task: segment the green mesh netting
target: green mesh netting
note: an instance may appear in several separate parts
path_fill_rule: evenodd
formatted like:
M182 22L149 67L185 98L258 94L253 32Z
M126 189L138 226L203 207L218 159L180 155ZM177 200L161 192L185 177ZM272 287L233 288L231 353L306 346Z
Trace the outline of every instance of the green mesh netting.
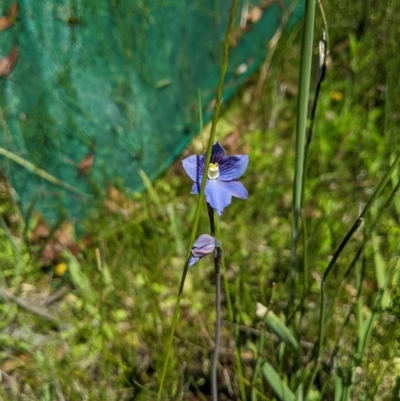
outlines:
M0 82L1 110L1 167L16 191L23 211L37 209L51 221L56 220L62 213L71 218L82 217L109 184L122 183L127 189L140 190L143 184L138 172L141 168L152 180L170 165L199 129L199 92L205 122L211 117L209 105L214 97L218 81L222 46L231 3L225 0L20 0L17 22L8 30L0 33L1 56L5 57L16 44L19 50L19 58L13 71ZM268 5L258 23L238 35L236 46L232 47L224 97L224 102L265 59L266 45L279 27L284 11L290 5L289 1L278 1ZM94 154L93 164L87 175L79 174L78 164L89 154ZM302 16L304 1L299 1L289 18L289 28ZM55 184L43 175L43 171L61 181ZM258 3L265 7L265 0L249 1L249 8ZM244 4L239 1L238 26ZM4 4L3 13L10 5ZM240 65L243 73L237 74Z

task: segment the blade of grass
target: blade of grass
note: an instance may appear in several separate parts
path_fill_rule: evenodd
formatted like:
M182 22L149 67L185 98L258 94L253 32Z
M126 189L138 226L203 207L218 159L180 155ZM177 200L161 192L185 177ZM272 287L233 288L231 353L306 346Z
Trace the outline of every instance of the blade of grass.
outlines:
M224 42L219 82L217 90L214 114L212 120L211 131L209 140L205 165L194 218L192 228L190 239L187 250L186 259L182 274L176 301L171 329L166 348L166 354L163 369L161 374L157 396L157 401L161 399L167 369L174 335L178 319L180 303L182 296L185 281L188 269L188 261L191 249L194 242L200 217L201 204L203 200L208 168L210 163L212 146L214 142L222 97L224 80L228 65L228 58L234 21L238 0L233 0L230 12L228 24Z
M299 223L301 208L303 188L304 161L305 151L305 140L306 134L309 94L313 43L315 10L315 1L311 0L306 0L302 42L299 81L299 93L297 111L296 134L296 151L295 172L293 188L292 223L291 258L289 279L290 291L290 299L289 308L291 309L294 304L296 288L296 268L297 260L296 255L299 232Z
M257 389L255 389L256 392L259 398L264 401L272 401L272 400L265 396L262 392ZM243 381L243 382L246 386L250 388L251 386L251 382L243 376L239 376L240 380ZM273 400L275 400L274 398Z
M138 173L145 187L148 192L150 198L156 206L159 212L161 209L161 202L156 190L155 189L150 179L147 175L142 169L138 169Z
M51 183L64 188L74 193L78 194L87 198L91 198L92 196L86 193L85 193L71 185L55 177L26 160L5 149L0 146L0 155L5 157L10 160L18 164L34 174Z
M294 352L297 353L301 350L298 343L294 336L287 326L283 323L281 319L271 311L269 310L264 320L265 325L282 341L286 344L291 347Z
M302 401L304 400L303 393L303 384L301 383L298 388L296 392L296 401Z
M276 395L281 401L295 401L296 398L294 394L288 386L285 381L281 379L279 375L273 367L267 362L265 362L262 368L263 373L266 379Z
M381 251L380 247L380 243L378 235L374 232L371 238L375 268L376 273L376 277L378 288L383 290L382 303L382 308L384 309L388 307L391 303L391 297L387 287L388 287L389 283L388 274L388 269Z

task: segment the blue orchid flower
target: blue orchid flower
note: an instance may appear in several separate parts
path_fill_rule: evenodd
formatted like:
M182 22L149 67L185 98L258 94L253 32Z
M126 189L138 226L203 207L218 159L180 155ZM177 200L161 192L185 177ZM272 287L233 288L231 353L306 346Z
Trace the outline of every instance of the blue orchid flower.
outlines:
M188 266L191 267L199 260L203 257L213 252L217 244L215 238L207 234L201 234L195 242L192 247L191 251L191 255L188 262Z
M248 199L248 193L246 189L237 179L242 176L246 169L249 161L248 155L234 155L226 156L224 148L217 142L213 145L205 190L206 199L212 208L216 210L217 214L221 215L223 211L231 202L232 196L242 199ZM205 166L206 155L192 155L181 161L186 172L194 182L191 193L194 194L199 194L200 188Z

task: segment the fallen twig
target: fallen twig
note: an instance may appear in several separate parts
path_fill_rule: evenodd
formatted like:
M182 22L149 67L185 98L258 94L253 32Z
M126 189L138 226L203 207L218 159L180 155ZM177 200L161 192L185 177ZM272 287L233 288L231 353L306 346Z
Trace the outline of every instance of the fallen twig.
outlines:
M0 297L6 301L11 301L18 305L19 307L28 311L48 321L56 323L58 322L56 318L47 311L46 309L39 306L33 305L27 301L12 294L7 291L3 288L0 287Z
M62 287L47 298L44 301L42 305L46 307L47 307L61 299L61 298L69 292L70 288L68 286L64 286Z

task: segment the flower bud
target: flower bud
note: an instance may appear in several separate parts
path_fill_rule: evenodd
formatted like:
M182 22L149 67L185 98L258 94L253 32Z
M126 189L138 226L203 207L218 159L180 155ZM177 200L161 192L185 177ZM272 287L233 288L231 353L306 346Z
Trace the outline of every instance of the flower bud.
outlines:
M191 257L189 258L188 265L190 267L196 263L199 259L213 252L215 248L215 239L210 235L206 234L202 234L195 242L191 250Z

